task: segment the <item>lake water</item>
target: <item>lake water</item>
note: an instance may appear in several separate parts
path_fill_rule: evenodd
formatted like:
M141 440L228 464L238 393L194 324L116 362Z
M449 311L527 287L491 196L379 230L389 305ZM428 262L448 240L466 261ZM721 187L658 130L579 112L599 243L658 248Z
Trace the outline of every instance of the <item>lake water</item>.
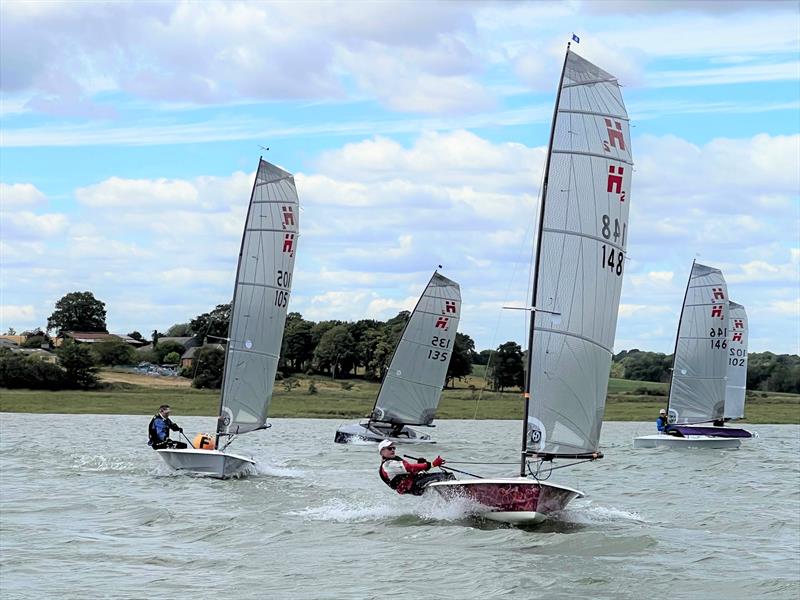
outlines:
M506 598L787 598L800 598L800 426L749 426L761 436L735 451L632 450L632 437L653 431L654 423L605 423L602 438L603 460L553 472L551 481L579 487L588 497L575 500L561 516L533 529L521 529L478 521L438 498L398 497L378 479L376 446L341 446L332 442L339 420L275 419L271 430L243 436L235 442L236 451L256 457L260 472L242 480L218 481L173 473L146 444L147 416L1 414L0 419L0 596L4 600L37 598L171 598L381 599L394 597L471 599ZM453 461L509 461L518 453L519 423L508 421L438 421L435 450L405 447L410 454L442 455ZM514 475L515 466L451 465L483 475ZM212 428L212 418L175 417L188 433Z

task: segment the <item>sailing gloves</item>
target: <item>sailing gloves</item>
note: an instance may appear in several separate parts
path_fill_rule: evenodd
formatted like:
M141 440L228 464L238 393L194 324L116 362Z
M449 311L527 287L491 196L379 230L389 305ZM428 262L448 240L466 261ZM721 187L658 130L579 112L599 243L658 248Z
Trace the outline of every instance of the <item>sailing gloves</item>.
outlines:
M416 459L418 464L425 464L425 469L423 470L428 470L432 467L439 467L446 462L441 456L437 456L432 463L427 461L425 458L420 457Z

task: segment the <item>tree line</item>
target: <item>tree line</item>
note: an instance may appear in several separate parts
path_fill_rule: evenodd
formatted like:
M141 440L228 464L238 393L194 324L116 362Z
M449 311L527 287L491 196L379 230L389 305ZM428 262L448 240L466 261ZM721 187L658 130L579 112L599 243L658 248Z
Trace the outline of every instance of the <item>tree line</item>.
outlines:
M175 324L164 333L152 331L152 346L143 353L138 353L126 342L112 340L86 345L66 342L57 350L58 366L0 348L0 387L27 387L49 389L72 387L90 387L96 383L97 367L107 365L126 365L142 360L160 364L178 364L184 345L168 340L159 341L165 337L196 337L199 347L208 342L223 342L227 336L231 310L231 304L223 304L184 323ZM351 322L337 320L309 321L296 312L288 313L282 342L279 377L300 373L323 375L336 379L360 377L370 381L381 381L410 315L409 311L402 311L387 321L368 319ZM457 333L446 381L447 387L471 374L475 365L485 365L487 384L496 391L521 390L524 385L526 354L517 342L509 341L492 350L476 352L474 342L467 334ZM46 331L34 331L23 345L30 348L50 346L50 331L107 332L105 303L95 298L91 292L72 292L56 302L54 313L48 318ZM800 393L800 356L764 352L748 354L748 390ZM671 375L672 355L635 349L615 354L611 368L611 377L643 381L668 382ZM219 388L224 362L224 351L206 345L196 352L193 365L182 370L181 375L192 378L194 387ZM132 338L145 341L140 332L134 331L127 334Z

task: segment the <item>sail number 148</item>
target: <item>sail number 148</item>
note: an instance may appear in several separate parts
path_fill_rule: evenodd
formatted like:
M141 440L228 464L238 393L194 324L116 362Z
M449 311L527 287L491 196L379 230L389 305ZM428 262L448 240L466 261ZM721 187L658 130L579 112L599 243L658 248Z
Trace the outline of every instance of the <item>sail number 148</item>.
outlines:
M602 223L601 234L605 240L610 240L613 238L614 243L624 246L626 237L626 232L627 226L625 222L620 225L619 219L615 218L613 224L613 229L609 215L603 213L601 221ZM602 249L601 267L604 269L608 267L616 276L621 276L623 271L624 253L621 249L617 249L603 244Z

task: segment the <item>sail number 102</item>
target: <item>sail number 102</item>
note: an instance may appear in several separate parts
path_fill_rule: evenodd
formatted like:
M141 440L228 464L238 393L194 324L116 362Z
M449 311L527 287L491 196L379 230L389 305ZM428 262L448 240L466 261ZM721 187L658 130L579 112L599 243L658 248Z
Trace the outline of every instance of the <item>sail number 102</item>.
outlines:
M607 240L612 240L623 247L626 239L626 232L627 226L625 222L620 225L619 219L615 218L613 224L613 229L609 215L603 214L601 220L602 225L601 232L602 237ZM618 249L602 244L602 252L601 265L604 270L607 267L618 276L621 276L623 271L624 253L621 249Z

